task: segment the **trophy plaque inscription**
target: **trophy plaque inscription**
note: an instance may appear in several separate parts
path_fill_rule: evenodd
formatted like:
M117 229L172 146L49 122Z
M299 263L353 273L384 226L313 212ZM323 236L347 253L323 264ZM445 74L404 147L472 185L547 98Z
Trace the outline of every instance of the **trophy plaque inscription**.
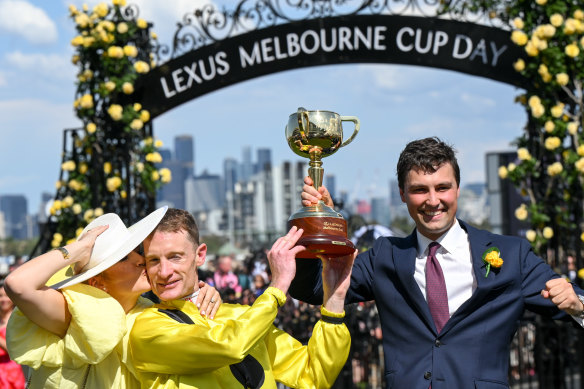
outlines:
M322 184L324 173L322 166L322 158L332 155L340 148L351 143L359 131L360 125L359 119L354 116L342 116L335 112L320 110L307 110L300 107L297 112L290 115L285 131L288 144L294 153L309 159L309 166L308 173L312 180L314 186L317 190ZM347 237L347 223L341 214L328 206L321 200L315 205L303 207L290 216L287 227L297 226L305 231L297 244L306 247L306 250L299 253L296 257L303 258L316 258L320 255L326 255L330 257L337 257L349 255L355 250L355 246ZM349 121L354 123L354 131L350 138L343 142L342 121Z

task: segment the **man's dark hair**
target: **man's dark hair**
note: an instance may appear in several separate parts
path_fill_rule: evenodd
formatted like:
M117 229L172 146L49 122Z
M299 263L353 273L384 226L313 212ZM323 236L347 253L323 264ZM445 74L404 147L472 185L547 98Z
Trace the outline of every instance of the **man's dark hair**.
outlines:
M199 231L194 218L189 212L181 209L169 208L160 222L151 235L158 231L161 232L178 232L182 230L186 232L188 239L193 243L196 248L199 244Z
M452 146L445 143L437 137L430 137L422 139L415 140L407 144L401 153L398 161L397 168L398 184L400 189L403 190L408 173L412 170L421 171L425 173L434 173L438 168L447 163L450 163L454 170L457 186L460 186L460 171L455 154L456 150Z

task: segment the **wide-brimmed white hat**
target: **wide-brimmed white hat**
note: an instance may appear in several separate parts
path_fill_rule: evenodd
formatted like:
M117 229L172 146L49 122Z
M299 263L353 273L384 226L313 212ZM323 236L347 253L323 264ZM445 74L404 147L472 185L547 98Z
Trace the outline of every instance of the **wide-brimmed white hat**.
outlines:
M115 264L126 256L144 240L157 226L169 208L165 206L158 209L128 228L125 225L118 215L114 213L105 214L95 219L85 227L80 237L89 230L99 226L108 225L109 227L97 237L89 261L79 273L72 276L51 286L51 288L58 289L74 285L87 280L92 277L102 272Z

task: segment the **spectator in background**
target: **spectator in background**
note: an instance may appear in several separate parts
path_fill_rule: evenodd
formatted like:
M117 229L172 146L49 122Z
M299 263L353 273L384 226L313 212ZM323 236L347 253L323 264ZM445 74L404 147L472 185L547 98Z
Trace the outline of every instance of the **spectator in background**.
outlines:
M0 280L0 285L0 388L5 389L21 389L25 388L25 378L20 365L10 359L7 349L6 342L6 325L14 307L13 303L7 295L4 288L4 280Z
M217 268L213 275L212 279L208 280L208 283L214 286L221 294L224 300L229 301L224 296L228 290L235 292L235 298L241 298L242 288L237 277L232 270L232 257L227 255L221 255L217 260Z

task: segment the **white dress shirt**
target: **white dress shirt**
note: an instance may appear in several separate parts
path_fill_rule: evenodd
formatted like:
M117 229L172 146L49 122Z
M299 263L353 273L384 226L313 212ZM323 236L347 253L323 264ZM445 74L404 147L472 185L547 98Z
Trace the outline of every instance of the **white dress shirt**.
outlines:
M471 297L477 285L476 279L473 268L470 246L467 233L461 227L456 218L453 226L443 235L435 241L441 245L436 253L436 257L442 269L445 278L450 316L467 300ZM414 277L425 299L426 297L426 264L428 252L428 246L432 241L416 231L418 244Z

